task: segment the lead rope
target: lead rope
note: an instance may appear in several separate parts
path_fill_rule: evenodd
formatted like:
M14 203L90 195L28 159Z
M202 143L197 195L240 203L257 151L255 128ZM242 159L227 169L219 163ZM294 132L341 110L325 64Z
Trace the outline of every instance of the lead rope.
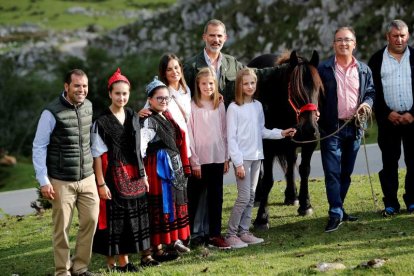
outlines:
M333 136L339 132L341 130L349 123L354 119L352 118L347 120L346 120L344 124L332 133L328 135L321 138L318 138L310 140L300 141L296 140L293 138L291 138L291 142L292 141L298 144L302 144L318 142L326 139Z
M366 164L369 181L371 189L372 198L373 200L374 208L379 212L380 208L378 204L378 199L375 194L369 165L367 152L366 145L365 133L368 120L369 118L371 121L371 125L372 123L372 119L371 110L372 109L367 106L364 105L359 107L356 113L355 118L355 122L356 126L360 128L362 131L363 146L364 150Z
M349 123L355 118L355 126L362 130L363 145L364 151L367 170L369 180L371 189L372 197L374 203L374 207L376 210L380 210L378 204L378 200L375 194L373 186L371 174L369 165L368 160L368 156L366 148L365 132L368 120L370 119L372 125L372 111L370 107L366 105L361 105L357 110L355 115L350 119L346 120L342 126L332 133L324 137L311 140L303 141L298 141L293 138L291 138L292 141L299 144L311 143L321 141L330 137L336 134L341 130Z

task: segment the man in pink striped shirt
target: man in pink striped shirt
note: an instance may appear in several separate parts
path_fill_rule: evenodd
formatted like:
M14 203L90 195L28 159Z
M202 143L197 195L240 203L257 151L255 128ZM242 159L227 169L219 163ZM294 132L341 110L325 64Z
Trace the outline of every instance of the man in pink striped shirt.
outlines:
M318 71L324 84L325 94L321 96L319 125L321 129L322 138L336 132L336 134L321 141L321 155L325 178L326 191L329 204L329 220L324 232L336 231L343 221L356 221L357 217L349 215L345 212L343 204L351 182L351 176L360 145L362 130L355 126L353 119L357 112L365 112L360 107L365 106L370 110L373 104L375 92L371 72L367 65L359 61L353 56L353 52L356 47L356 38L354 30L350 27L340 27L335 33L333 44L335 55L319 65Z

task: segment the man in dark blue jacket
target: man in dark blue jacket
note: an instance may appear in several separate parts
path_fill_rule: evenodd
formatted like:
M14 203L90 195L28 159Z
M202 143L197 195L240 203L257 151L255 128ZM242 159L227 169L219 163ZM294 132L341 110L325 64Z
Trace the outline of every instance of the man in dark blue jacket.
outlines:
M401 153L401 142L403 146L405 162L407 169L405 181L405 193L403 197L409 213L414 213L414 107L413 103L414 95L414 49L408 46L409 33L407 24L401 20L393 20L388 26L386 36L388 45L374 54L369 61L369 65L372 70L374 82L376 89L376 100L374 108L378 125L378 144L381 150L382 154L383 169L379 172L379 177L384 197L383 200L385 207L383 214L386 217L399 213L400 209L400 205L397 197L399 184L398 179L398 163Z
M371 72L367 65L359 61L353 56L353 52L356 47L356 38L354 30L350 27L342 27L336 30L333 45L335 55L320 64L318 70L324 86L325 92L320 101L320 114L319 125L321 129L322 136L326 136L337 131L337 133L321 141L321 155L325 178L326 191L329 204L329 220L324 232L336 231L343 221L356 221L357 217L348 215L343 208L343 204L351 182L351 177L361 140L362 130L355 125L354 117L357 112L369 112L373 104L375 92Z

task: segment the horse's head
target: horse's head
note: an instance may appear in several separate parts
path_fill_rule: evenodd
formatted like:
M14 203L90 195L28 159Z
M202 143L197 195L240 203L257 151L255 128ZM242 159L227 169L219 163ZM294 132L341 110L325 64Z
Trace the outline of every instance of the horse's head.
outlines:
M323 92L323 85L318 73L317 68L319 61L319 54L314 50L310 61L297 55L296 51L292 51L287 59L287 54L281 56L277 62L280 64L285 63L289 64L288 76L289 80L288 87L288 94L289 102L297 115L297 132L294 138L299 141L312 140L319 138L319 133L317 121L319 113L318 110L318 106L319 94Z

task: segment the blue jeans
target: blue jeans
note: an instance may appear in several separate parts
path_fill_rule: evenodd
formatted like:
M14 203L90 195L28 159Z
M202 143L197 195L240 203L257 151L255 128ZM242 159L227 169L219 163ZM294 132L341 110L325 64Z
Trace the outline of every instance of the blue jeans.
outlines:
M356 158L360 145L361 139L358 134L358 131L353 123L349 123L335 135L326 139L321 141L321 155L323 168L324 170L326 191L329 204L329 217L339 217L341 220L343 216L343 204L351 182L351 175L353 171Z

